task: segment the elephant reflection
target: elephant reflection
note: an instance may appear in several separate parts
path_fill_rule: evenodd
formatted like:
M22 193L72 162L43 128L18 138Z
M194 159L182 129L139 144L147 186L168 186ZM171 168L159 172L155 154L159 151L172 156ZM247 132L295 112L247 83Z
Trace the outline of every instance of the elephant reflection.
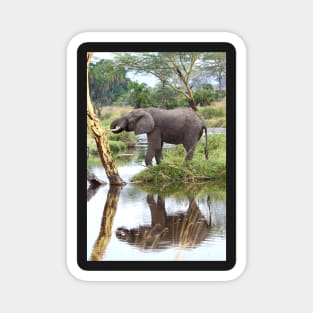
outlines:
M174 245L185 248L193 248L199 245L203 240L207 238L211 225L201 213L197 204L194 198L190 198L187 212L173 215L166 215L165 202L162 197L158 196L157 202L154 200L153 195L147 195L147 202L151 212L151 226L139 226L138 228L128 229L121 227L116 230L116 236L121 240L144 249L163 249Z

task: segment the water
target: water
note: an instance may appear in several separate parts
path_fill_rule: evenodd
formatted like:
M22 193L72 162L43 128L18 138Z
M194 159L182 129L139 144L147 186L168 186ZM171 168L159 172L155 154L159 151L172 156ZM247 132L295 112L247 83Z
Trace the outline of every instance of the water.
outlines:
M169 260L205 260L209 261L226 259L226 219L225 188L212 185L208 192L207 184L190 184L179 188L173 193L173 186L160 186L161 191L146 191L148 186L142 189L130 182L130 178L144 168L144 163L143 159L146 148L146 135L140 135L137 150L125 153L118 158L128 160L118 167L120 176L128 183L123 187L112 187L105 185L90 193L90 199L87 206L87 254L90 260ZM107 181L103 167L95 167L91 170L100 178ZM223 133L225 129L209 129L209 133ZM170 149L172 145L165 145L164 149Z

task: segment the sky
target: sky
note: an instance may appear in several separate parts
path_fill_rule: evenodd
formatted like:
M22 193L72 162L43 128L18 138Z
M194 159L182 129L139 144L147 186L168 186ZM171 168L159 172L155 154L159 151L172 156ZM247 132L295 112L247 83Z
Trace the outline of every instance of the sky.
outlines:
M132 72L128 72L126 76L130 78L131 80L136 81L140 83L146 83L148 86L153 87L155 86L158 81L158 79L154 76L150 74L137 74ZM101 60L102 59L112 59L113 57L113 53L107 52L94 52L92 58L92 62L97 62Z

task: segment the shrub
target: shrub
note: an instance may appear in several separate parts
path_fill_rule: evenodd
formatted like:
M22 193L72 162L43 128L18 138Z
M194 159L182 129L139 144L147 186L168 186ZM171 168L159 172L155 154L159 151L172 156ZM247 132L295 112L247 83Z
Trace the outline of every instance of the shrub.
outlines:
M202 105L209 105L214 101L216 100L216 96L215 91L210 88L198 88L194 93L194 98L197 104Z
M109 141L113 141L120 142L124 143L126 147L133 147L136 145L137 141L135 134L132 132L123 132L116 134L110 132L108 135L108 137Z
M198 144L192 161L184 162L185 152L181 144L172 149L164 151L164 160L161 164L148 168L137 174L132 179L133 182L141 184L150 183L154 184L179 182L183 183L190 182L196 182L208 180L211 181L224 181L226 177L226 134L218 134L214 135L210 135L208 139L209 145L209 160L205 160L204 155L205 144L203 140Z
M125 143L121 141L109 141L109 144L111 151L115 153L120 151L126 149L126 147L127 147Z

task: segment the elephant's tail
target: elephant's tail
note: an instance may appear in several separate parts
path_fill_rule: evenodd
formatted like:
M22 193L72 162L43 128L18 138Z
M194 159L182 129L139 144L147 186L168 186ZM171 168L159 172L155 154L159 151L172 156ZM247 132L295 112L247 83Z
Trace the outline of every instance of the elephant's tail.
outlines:
M205 138L206 142L205 149L205 155L207 161L208 159L208 152L209 154L208 148L207 133L207 128L205 125L203 128L205 132Z

